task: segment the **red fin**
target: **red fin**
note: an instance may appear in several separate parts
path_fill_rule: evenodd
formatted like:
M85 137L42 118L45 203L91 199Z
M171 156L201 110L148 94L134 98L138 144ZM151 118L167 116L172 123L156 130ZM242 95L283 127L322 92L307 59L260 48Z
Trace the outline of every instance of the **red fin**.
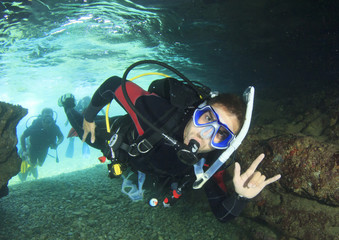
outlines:
M71 128L68 134L67 138L73 137L77 137L78 135L74 128Z

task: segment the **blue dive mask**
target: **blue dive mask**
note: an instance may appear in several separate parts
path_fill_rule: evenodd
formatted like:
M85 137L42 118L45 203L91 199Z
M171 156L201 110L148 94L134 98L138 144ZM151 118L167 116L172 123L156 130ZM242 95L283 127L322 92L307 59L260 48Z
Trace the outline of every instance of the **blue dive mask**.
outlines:
M230 144L235 137L234 133L231 131L227 125L221 122L218 115L210 105L207 105L196 109L193 116L193 122L196 127L201 127L202 129L200 133L201 137L206 139L207 138L211 138L211 147L218 149L226 149Z

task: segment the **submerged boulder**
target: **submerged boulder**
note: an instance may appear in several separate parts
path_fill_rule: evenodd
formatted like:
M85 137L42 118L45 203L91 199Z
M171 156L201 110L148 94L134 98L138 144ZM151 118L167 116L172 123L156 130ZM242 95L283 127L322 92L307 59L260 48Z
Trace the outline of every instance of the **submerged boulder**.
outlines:
M298 196L316 200L319 202L335 206L339 206L339 177L338 173L339 167L339 151L338 146L331 144L318 141L314 138L306 136L291 135L281 136L268 140L263 146L267 157L264 169L269 176L278 171L284 176L280 182L281 188L287 192L292 192Z
M4 196L8 194L8 189L7 187L8 181L20 171L21 160L18 155L16 146L18 141L16 134L16 127L19 121L26 115L28 111L20 106L17 106L3 102L0 102L0 165L0 190L1 188L0 197Z
M243 215L250 218L259 219L265 222L274 229L278 229L281 234L299 239L331 239L335 237L338 232L336 229L336 220L338 216L339 196L339 150L337 145L319 141L312 137L299 134L287 134L264 140L260 140L249 137L239 150L238 157L242 165L242 169L246 169L257 156L261 153L265 153L265 158L258 170L264 173L267 177L271 177L279 173L283 176L278 182L270 185L258 196L249 205Z
M339 94L337 86L329 86L319 91L309 92L311 91L296 92L292 89L288 93L273 92L270 97L266 91L261 98L256 100L254 116L249 133L237 152L237 157L244 171L261 152L266 156L258 168L267 178L281 174L280 180L268 186L248 204L242 215L247 220L251 220L255 223L261 223L263 228L254 230L253 236L265 236L252 239L272 239L263 229L274 232L278 235L274 239L336 239L339 234L338 222L339 210L339 112L338 106ZM233 170L229 168L230 174L233 174ZM252 227L249 231L253 231Z

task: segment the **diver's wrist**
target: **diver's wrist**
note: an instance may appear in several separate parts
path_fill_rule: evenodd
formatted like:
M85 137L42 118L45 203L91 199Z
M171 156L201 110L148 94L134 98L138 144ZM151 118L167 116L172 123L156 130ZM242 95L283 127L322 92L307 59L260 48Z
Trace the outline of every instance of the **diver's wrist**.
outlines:
M240 194L236 193L236 199L239 200L243 200L247 201L250 199L248 198L247 198L244 196Z

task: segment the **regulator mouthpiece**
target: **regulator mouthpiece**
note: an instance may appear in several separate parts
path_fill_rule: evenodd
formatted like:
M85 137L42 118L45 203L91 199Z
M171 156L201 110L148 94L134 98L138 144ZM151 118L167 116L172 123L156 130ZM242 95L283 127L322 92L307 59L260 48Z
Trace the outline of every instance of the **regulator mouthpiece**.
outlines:
M187 165L193 165L199 161L199 160L196 154L199 149L200 145L196 140L192 139L189 143L188 145L184 145L178 150L177 155L180 161L181 161Z

